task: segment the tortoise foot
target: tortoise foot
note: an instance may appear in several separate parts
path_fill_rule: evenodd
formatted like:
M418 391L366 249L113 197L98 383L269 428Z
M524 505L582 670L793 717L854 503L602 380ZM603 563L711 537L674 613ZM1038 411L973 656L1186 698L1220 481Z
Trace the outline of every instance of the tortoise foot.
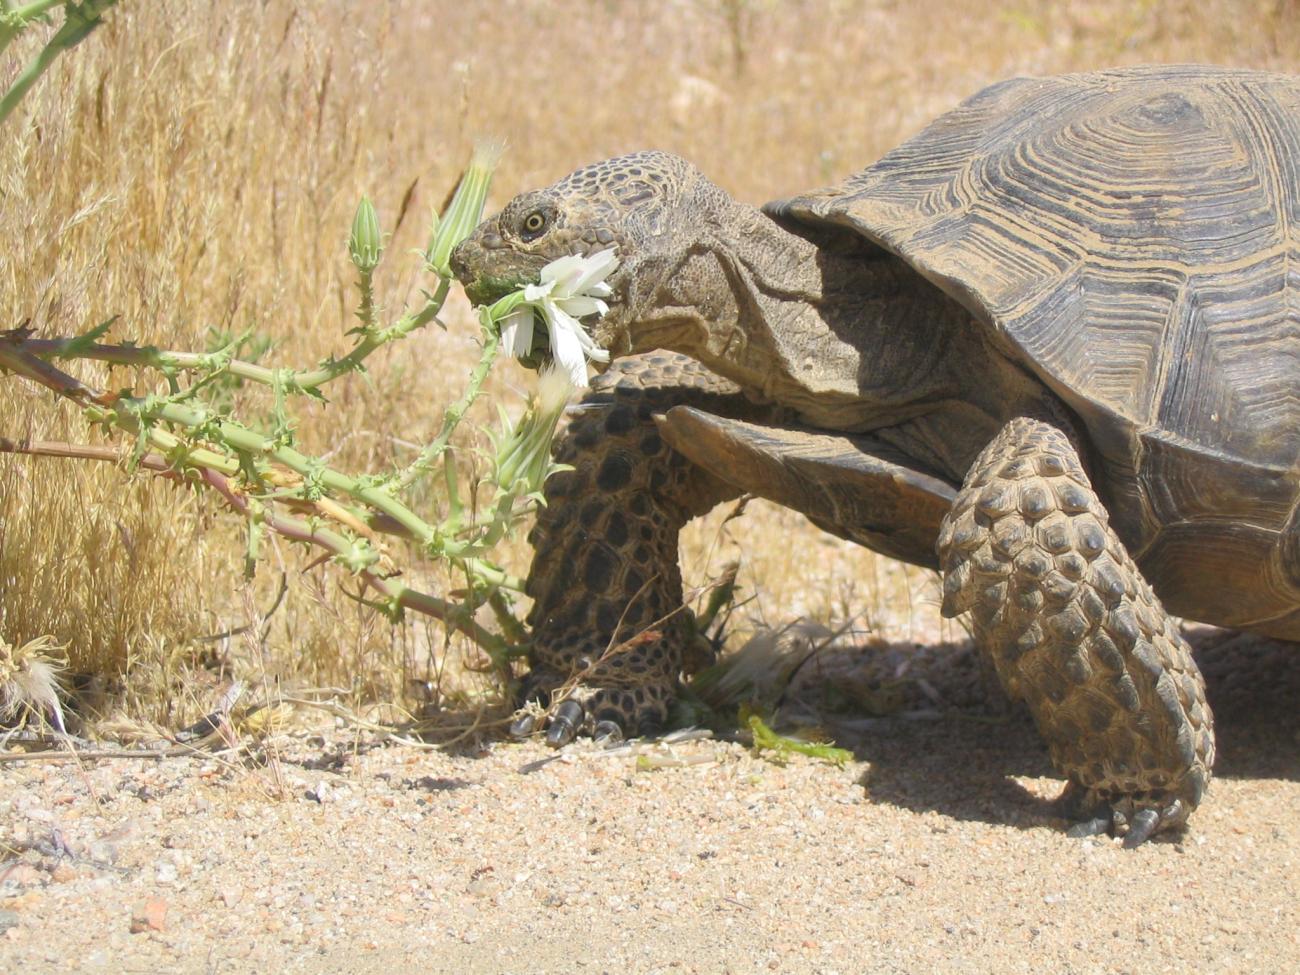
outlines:
M547 745L556 748L563 747L582 735L588 735L598 742L611 743L633 736L649 737L662 733L674 695L674 688L654 683L608 686L562 679L552 673L534 671L526 680L521 698L523 703L509 729L512 737L521 738L544 732Z
M1066 830L1070 838L1083 838L1100 835L1122 836L1124 849L1135 849L1160 832L1177 832L1182 830L1193 807L1180 797L1150 793L1109 798L1100 797L1096 791L1071 781L1058 801L1066 818L1077 820Z

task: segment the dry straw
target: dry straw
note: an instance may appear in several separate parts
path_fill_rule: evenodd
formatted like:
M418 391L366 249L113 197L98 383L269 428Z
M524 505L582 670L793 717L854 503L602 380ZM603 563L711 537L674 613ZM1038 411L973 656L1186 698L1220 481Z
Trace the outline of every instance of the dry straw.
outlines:
M28 326L41 336L71 336L118 315L100 341L208 352L255 332L233 355L259 366L308 365L347 355L357 296L345 238L363 191L387 218L386 269L372 296L379 321L421 304L428 279L419 260L398 267L399 256L430 247L424 215L439 206L479 133L509 134L490 206L598 158L652 146L684 154L736 196L754 203L843 178L985 84L1002 78L1152 61L1203 61L1292 71L1300 60L1300 26L1294 1L1244 7L1234 0L1017 4L947 0L912 6L873 2L757 3L692 0L655 4L568 0L508 4L510 27L478 5L439 0L382 0L368 4L154 0L114 6L101 29L54 61L8 117L0 145L0 327ZM175 483L76 460L0 456L0 634L14 647L53 634L102 706L175 728L200 718L235 676L255 687L334 686L356 707L380 700L475 705L498 687L477 675L478 648L417 616L396 627L344 593L327 566L310 567L272 533L263 541L263 571L243 581L247 534L220 502ZM738 556L750 611L780 623L800 614L831 624L863 612L873 629L901 640L932 638L938 625L928 576L822 537L793 513L754 503L745 518L722 524L722 513L685 532L684 575L697 586ZM454 292L439 316L443 322L376 352L368 373L335 385L328 408L307 400L298 406L297 449L346 472L406 469L435 437L480 357L478 321ZM81 412L26 383L0 380L0 436L50 444L87 442ZM462 477L472 481L490 473L489 401L509 401L524 378L513 367L494 370L448 442ZM0 88L5 90L59 28L52 23L8 43L0 60ZM260 425L271 413L255 384L234 376L221 389L230 408ZM84 382L110 391L135 381L131 371L80 360L63 366ZM402 577L412 589L449 594L467 579L430 564ZM433 478L418 478L407 496L414 509L446 515L446 489ZM502 569L515 577L527 570L527 547L508 541L499 552Z

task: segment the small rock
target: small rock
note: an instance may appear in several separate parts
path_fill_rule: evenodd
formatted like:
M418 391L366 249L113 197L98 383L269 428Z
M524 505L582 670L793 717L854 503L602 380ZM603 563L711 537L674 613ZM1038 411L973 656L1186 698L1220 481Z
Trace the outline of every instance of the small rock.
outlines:
M159 862L156 869L156 882L162 885L171 885L175 883L178 878L178 870L176 865L172 862L163 860Z
M155 898L147 900L134 911L130 926L131 933L142 933L150 931L160 932L164 930L168 903L164 900Z
M12 928L17 927L20 922L20 917L16 912L7 910L0 910L0 935Z
M2 882L5 887L30 887L43 885L47 876L39 869L32 864L21 862L8 867L3 873Z
M55 883L66 883L76 879L78 876L78 871L70 864L63 862L55 866L51 873L51 880Z

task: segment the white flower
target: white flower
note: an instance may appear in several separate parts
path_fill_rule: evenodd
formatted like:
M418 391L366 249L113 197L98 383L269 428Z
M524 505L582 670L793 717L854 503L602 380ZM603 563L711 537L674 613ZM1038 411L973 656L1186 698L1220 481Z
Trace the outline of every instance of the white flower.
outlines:
M589 315L603 315L609 310L605 300L613 291L605 279L617 268L618 260L612 248L589 256L570 255L551 262L541 270L538 284L528 285L523 289L523 302L503 319L501 331L501 341L507 353L521 359L531 351L536 311L545 319L553 358L567 372L575 387L587 387L586 361L609 362L609 353L599 347L578 320Z

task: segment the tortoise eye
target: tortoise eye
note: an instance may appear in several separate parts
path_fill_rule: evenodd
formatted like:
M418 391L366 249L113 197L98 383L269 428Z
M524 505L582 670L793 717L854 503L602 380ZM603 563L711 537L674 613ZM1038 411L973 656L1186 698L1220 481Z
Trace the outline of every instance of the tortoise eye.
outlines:
M547 216L541 211L534 211L526 216L522 222L521 227L523 237L530 240L540 236L546 227L547 223Z

